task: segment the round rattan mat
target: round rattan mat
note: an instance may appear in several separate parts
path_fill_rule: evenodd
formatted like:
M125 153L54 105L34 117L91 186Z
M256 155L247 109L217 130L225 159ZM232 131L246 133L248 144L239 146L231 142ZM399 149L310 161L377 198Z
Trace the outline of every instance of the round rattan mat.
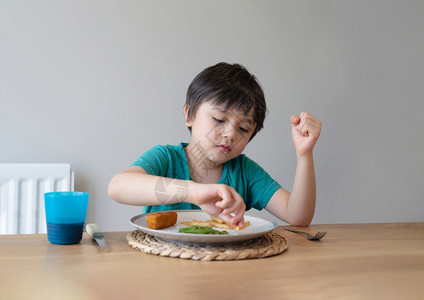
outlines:
M145 233L139 230L135 230L127 234L127 240L130 246L137 250L147 253L162 256L195 260L206 261L211 261L215 260L219 261L236 260L259 258L267 257L279 254L287 250L287 242L284 237L274 232L267 233L263 236L236 244L214 245L196 245L175 243L163 240Z

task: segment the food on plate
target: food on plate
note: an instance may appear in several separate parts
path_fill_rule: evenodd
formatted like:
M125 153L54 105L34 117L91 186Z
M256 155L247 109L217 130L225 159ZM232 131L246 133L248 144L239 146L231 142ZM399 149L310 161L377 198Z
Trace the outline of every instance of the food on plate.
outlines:
M169 227L174 225L177 221L178 216L176 212L157 212L149 215L148 215L146 219L147 225L150 229L160 229Z
M218 217L210 216L212 220L218 222L216 223L224 224L225 222L219 218Z
M232 229L232 226L226 223L222 220L216 217L211 216L211 220L205 221L201 221L197 220L181 222L181 224L189 226L201 226L205 227L206 226L215 227L219 228ZM238 226L234 228L235 231L239 231L250 225L250 221L246 221L244 226L246 227L242 228Z
M179 229L179 232L182 233L204 234L228 234L228 232L224 230L222 231L216 230L211 227L212 226L187 226L189 227L184 227Z
M194 221L189 221L181 222L181 224L189 226L209 226L221 228L230 229L232 227L227 224L216 223L215 221L211 220L206 221L192 220Z

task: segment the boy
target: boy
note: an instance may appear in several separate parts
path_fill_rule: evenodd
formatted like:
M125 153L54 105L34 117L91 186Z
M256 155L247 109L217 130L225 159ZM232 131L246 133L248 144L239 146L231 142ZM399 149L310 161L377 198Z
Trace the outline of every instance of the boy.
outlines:
M237 64L220 63L202 71L189 86L185 107L185 120L191 134L191 140L189 144L157 146L142 154L130 167L113 177L109 185L109 197L120 203L144 206L144 212L181 209L201 209L210 215L218 217L234 226L244 227L244 211L253 207L260 210L264 208L277 217L292 225L309 226L314 214L316 193L313 157L313 149L321 130L321 123L311 115L303 112L298 116L291 116L292 135L297 155L297 169L291 194L284 189L265 172L261 167L241 153L249 142L263 126L266 110L266 105L262 89L254 76L243 67Z

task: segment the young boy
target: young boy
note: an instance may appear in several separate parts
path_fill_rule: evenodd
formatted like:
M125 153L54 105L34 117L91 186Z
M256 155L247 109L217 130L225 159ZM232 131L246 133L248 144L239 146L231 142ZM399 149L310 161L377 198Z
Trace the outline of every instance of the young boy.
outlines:
M244 227L244 211L253 207L259 210L264 208L277 217L292 225L309 226L314 214L316 194L313 149L321 130L321 123L310 114L303 112L298 116L291 116L292 135L297 155L297 167L291 194L284 189L265 172L258 164L241 154L248 143L263 126L266 112L266 105L262 89L254 76L243 67L237 64L220 63L202 71L193 81L188 88L186 103L184 107L186 124L191 132L191 140L189 144L157 146L142 154L130 167L113 177L109 185L109 196L116 201L125 204L144 206L144 212L183 209L201 209L210 215L218 217L235 226Z

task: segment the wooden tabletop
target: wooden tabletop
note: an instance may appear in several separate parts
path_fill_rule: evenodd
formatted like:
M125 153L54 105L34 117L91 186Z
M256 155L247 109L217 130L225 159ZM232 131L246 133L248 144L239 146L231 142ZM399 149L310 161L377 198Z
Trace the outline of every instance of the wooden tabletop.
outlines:
M313 233L319 230L329 231L324 239L318 242L309 241L302 236L277 228L277 232L282 234L288 241L288 250L282 254L268 258L233 261L219 261L205 262L158 256L137 251L128 246L126 239L127 232L116 232L104 233L107 245L102 251L85 233L80 244L65 246L49 244L46 235L0 235L0 299L231 299L423 299L424 291L424 223L392 223L384 224L315 225L302 229Z

